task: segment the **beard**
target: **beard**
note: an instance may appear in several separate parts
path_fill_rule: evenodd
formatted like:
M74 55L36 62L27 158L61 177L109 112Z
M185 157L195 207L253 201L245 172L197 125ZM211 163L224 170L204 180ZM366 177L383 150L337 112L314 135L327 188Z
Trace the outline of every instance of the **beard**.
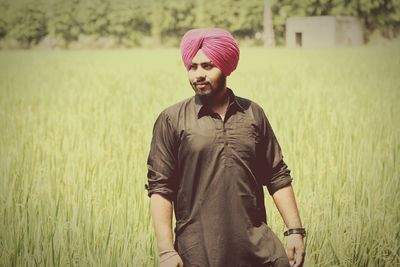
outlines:
M208 103L212 101L214 99L223 91L226 86L226 75L222 75L213 83L208 82L206 86L206 88L201 89L197 88L195 84L190 82L191 85L196 94L197 95L198 95L203 103Z

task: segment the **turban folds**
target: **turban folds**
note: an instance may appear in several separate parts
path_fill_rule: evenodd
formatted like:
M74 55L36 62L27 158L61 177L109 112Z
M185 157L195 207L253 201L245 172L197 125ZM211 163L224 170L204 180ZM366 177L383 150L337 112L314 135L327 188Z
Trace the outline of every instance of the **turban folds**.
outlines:
M181 51L182 59L187 70L191 67L192 60L200 48L208 58L228 77L237 67L239 58L239 48L235 40L228 31L218 28L204 28L202 29L192 29L185 33L181 41L180 47Z

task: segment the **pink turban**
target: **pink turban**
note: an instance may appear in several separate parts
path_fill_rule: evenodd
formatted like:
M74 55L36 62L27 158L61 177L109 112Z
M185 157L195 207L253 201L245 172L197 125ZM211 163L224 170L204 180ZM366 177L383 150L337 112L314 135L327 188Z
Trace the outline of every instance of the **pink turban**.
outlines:
M237 67L239 58L239 48L236 42L230 33L225 30L218 28L205 28L203 29L192 29L185 33L181 41L180 47L183 61L187 71L191 67L192 60L197 53L200 48L208 58L228 77Z

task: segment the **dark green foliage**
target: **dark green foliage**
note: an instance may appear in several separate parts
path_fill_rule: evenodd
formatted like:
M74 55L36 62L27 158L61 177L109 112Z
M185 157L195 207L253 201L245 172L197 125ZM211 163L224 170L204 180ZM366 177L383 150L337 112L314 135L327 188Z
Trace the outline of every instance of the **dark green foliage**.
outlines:
M211 1L206 1L198 2L199 7L201 5L196 15L202 12L201 19L197 20L198 27L222 27L232 32L235 37L242 38L251 37L249 38L254 38L254 33L263 31L263 2L259 0L249 0L245 1L237 0L215 0Z
M185 1L172 1L158 0L160 1L153 0L151 7L150 5L152 15L151 16L151 21L152 33L158 43L162 43L165 44L166 42L172 44L177 45L181 36L188 30L191 28L195 20L195 1L191 0Z
M3 0L1 0L0 3L0 38L2 38L6 35L7 31L7 27L6 16L8 10L8 6L9 6L7 2Z
M9 37L19 42L22 47L27 48L38 43L47 33L46 15L42 7L35 2L31 1L17 1L9 3L2 1L2 6L6 7L2 12L2 17L0 24L0 31L4 31L1 35Z
M87 37L94 42L105 38L115 46L124 47L155 45L169 45L178 46L181 35L189 29L196 27L222 27L232 32L234 36L240 40L255 40L255 34L263 32L263 0L108 0L13 0L0 0L0 40L14 40L22 47L30 47L35 45L46 37L59 40L56 46L67 47L71 44ZM363 19L367 36L374 31L378 30L385 36L389 38L395 37L400 27L400 1L396 0L301 0L297 1L281 0L271 0L271 5L275 35L278 43L283 45L286 19L293 16L316 16L327 15L344 16L348 15L357 16Z
M55 1L49 5L48 10L48 18L47 22L48 28L48 34L52 36L59 37L68 42L75 40L77 40L78 36L82 31L82 25L80 25L76 17L79 1L77 0L73 0L69 1Z

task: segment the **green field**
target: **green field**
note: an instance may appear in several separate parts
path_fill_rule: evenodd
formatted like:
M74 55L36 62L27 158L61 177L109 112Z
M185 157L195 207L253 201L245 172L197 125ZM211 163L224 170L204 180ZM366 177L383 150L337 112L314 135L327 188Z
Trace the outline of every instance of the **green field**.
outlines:
M154 120L162 109L193 94L177 49L163 50L138 49L121 51L1 51L0 57L0 266L156 266L157 252L149 211L149 200L144 189L146 178L146 161ZM291 170L301 216L308 233L306 241L306 266L400 266L400 48L354 48L314 50L300 50L249 48L242 50L238 69L228 79L228 85L238 95L252 99L263 107L280 142L286 162ZM267 222L285 244L283 222L266 190Z

